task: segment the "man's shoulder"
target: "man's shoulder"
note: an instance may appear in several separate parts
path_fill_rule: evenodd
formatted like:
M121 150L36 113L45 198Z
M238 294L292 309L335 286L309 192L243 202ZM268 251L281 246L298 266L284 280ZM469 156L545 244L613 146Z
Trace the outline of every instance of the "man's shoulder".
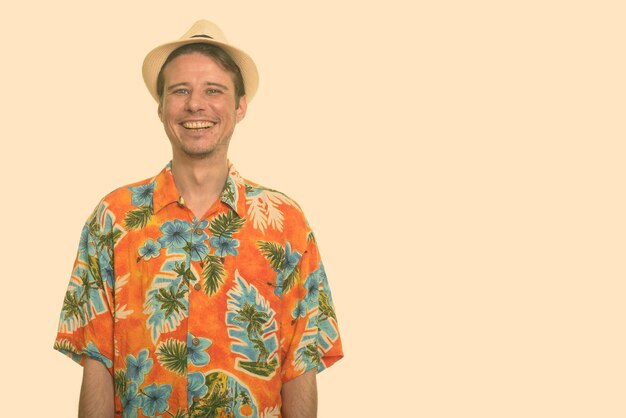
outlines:
M141 202L132 202L137 199L138 196L133 195L141 194L143 189L149 189L153 191L155 183L155 176L152 177L126 184L118 187L104 196L101 200L111 205L132 205L139 206ZM144 194L146 196L152 196L147 190Z
M301 206L291 195L279 190L264 185L246 178L240 178L239 184L245 189L245 205L249 220L256 225L263 224L270 228L274 228L286 233L293 232L298 232L309 229L307 219Z
M103 196L98 203L90 218L94 216L106 212L115 219L123 216L131 209L142 206L151 206L152 194L155 184L155 176L120 186Z
M285 192L266 186L246 178L241 178L245 191L245 196L247 204L258 202L261 202L265 204L272 204L275 206L291 207L295 212L304 213L298 202Z

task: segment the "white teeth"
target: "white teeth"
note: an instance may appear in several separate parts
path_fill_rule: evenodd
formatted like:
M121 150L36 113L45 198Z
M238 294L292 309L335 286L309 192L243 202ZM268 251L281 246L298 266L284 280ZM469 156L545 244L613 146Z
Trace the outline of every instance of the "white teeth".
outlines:
M205 121L186 121L188 122L183 122L182 125L184 128L191 129L203 129L212 127L214 124L213 122Z

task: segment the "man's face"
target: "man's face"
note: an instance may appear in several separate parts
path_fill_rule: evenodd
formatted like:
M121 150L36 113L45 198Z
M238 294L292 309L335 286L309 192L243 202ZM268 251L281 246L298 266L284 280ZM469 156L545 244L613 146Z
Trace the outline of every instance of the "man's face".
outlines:
M174 157L183 158L206 158L212 156L226 157L229 142L236 124L246 115L246 97L240 97L239 107L236 107L235 90L231 74L221 68L214 59L198 53L192 53L177 57L167 64L163 71L164 81L163 96L158 109L158 114L172 145Z

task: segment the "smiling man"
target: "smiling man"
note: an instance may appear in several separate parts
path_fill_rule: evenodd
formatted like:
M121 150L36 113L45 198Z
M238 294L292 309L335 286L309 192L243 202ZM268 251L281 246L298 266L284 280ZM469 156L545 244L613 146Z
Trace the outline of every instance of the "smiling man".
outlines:
M300 207L286 195L243 178L228 160L228 146L237 124L245 117L248 105L258 86L257 66L247 54L227 43L222 31L209 21L197 21L180 40L156 47L144 58L143 75L149 91L158 103L158 114L172 147L172 160L156 177L121 187L104 197L85 224L69 286L64 299L55 348L84 366L79 409L79 417L315 417L317 405L316 374L343 357L331 292L313 233Z

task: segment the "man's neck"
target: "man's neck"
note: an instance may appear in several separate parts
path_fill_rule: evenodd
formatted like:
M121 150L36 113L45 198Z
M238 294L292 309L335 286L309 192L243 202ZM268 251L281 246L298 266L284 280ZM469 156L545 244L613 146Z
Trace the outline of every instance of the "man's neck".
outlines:
M199 219L205 215L207 211L220 196L228 175L228 161L226 157L200 159L178 158L175 154L172 161L172 174L178 191L183 198L187 207L192 210L195 216Z

